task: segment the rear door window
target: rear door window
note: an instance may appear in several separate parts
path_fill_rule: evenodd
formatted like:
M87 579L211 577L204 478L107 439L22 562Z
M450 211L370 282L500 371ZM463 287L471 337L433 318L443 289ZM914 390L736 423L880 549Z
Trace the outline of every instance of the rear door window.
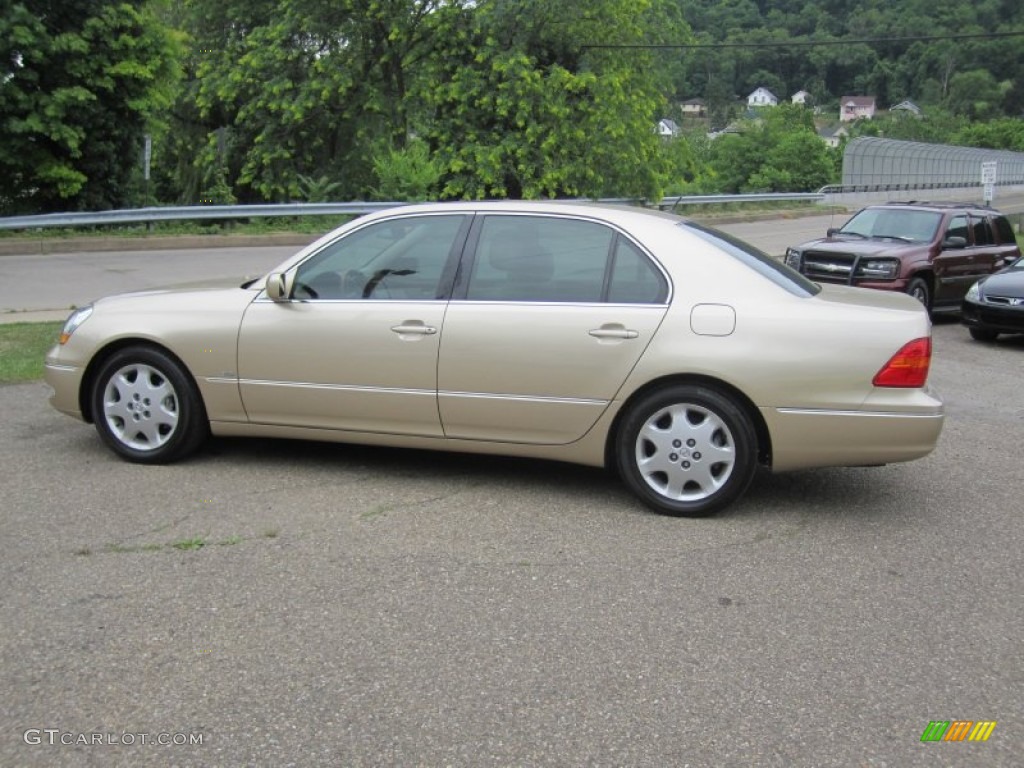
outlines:
M977 246L984 246L994 244L993 234L987 218L983 216L975 216L971 215L970 224L973 235L973 244Z
M1016 240L1012 227L1008 219L1003 216L997 216L993 218L993 225L999 241L1002 244L1014 244Z
M475 239L475 248L464 298L475 301L552 302L559 303L663 303L668 295L667 281L645 252L613 229L602 223L568 217L494 214L482 217Z

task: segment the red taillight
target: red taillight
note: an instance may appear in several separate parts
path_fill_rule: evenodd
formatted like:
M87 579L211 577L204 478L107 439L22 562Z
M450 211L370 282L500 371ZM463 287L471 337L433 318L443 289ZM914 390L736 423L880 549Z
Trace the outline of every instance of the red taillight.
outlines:
M912 341L903 346L879 371L873 379L873 386L882 387L919 388L925 385L929 371L931 355L931 337L924 337Z

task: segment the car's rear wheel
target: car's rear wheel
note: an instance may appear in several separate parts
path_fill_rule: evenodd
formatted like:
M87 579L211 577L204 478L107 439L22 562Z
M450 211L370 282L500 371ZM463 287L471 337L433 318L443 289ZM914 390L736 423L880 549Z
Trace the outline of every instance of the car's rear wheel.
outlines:
M119 455L131 461L143 463L164 463L176 460L195 450L208 435L208 425L203 405L193 382L177 362L164 352L150 347L136 346L119 350L105 361L95 377L92 392L92 413L97 430L103 441Z
M988 342L997 340L998 332L983 328L970 327L969 332L973 339L980 341L984 341Z
M658 512L675 516L701 517L713 514L739 498L749 485L756 468L757 442L751 419L742 407L718 390L698 385L675 385L650 393L633 405L623 419L616 447L618 468L625 482L638 497Z
M907 294L916 299L927 309L931 309L931 290L927 281L920 277L915 277L909 283L907 287Z

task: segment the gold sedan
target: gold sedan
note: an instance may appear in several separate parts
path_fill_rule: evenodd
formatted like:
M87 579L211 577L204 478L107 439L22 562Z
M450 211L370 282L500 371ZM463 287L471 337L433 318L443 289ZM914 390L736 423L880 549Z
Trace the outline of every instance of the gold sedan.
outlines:
M226 289L153 292L105 298L72 314L45 362L56 409L94 424L105 443L128 461L169 462L193 453L211 433L336 441L532 457L612 467L639 498L661 513L699 517L721 509L743 495L759 463L778 471L824 466L873 465L921 458L934 448L943 424L943 405L926 385L932 347L930 319L919 303L904 295L815 284L741 241L680 218L642 209L559 203L464 203L405 206L357 219L325 236L258 281Z

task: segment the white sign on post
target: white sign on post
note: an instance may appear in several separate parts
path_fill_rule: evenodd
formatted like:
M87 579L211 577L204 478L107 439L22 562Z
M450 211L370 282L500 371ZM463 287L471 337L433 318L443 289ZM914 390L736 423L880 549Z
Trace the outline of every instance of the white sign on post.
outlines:
M994 190L997 179L997 162L993 161L981 163L981 183L983 186L983 194L985 203L990 204L994 198Z

